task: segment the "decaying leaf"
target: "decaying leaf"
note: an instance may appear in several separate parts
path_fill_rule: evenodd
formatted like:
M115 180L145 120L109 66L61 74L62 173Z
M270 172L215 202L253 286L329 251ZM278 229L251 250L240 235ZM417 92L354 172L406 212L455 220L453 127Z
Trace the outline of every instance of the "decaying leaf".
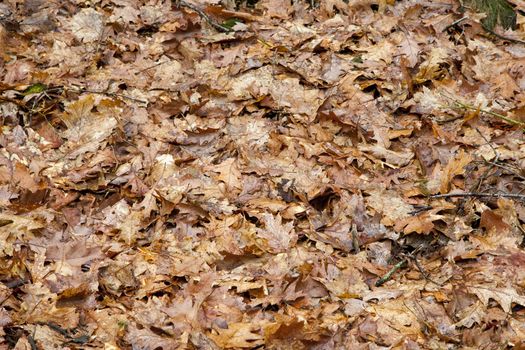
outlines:
M85 8L80 11L72 18L71 25L71 29L76 38L86 43L90 43L101 39L104 28L103 20L103 16L93 8Z
M452 3L384 0L306 0L48 1L1 1L0 7L0 349L335 349L491 349L524 348L525 256L523 250L525 139L523 135L525 73L522 12L525 8L518 0L472 0Z
M443 193L448 193L452 179L458 175L463 175L465 172L465 166L469 164L472 160L472 156L469 155L463 151L461 151L455 157L448 162L443 171L443 174L441 179L440 192Z
M269 214L263 214L262 221L265 227L261 229L257 229L257 236L263 239L270 250L276 252L284 252L294 245L297 239L297 235L293 227L293 223L289 222L285 224L282 223L282 218L279 214L275 215Z
M525 296L520 295L515 289L511 288L502 288L487 286L478 285L476 286L467 286L467 290L471 293L475 294L486 307L490 299L495 300L502 308L506 313L509 313L513 304L516 304L524 306L525 304Z
M367 203L370 207L379 212L383 215L382 223L388 226L392 226L401 220L406 219L414 208L410 205L405 203L405 202L396 192L381 190L374 190L369 192L371 196L367 198Z

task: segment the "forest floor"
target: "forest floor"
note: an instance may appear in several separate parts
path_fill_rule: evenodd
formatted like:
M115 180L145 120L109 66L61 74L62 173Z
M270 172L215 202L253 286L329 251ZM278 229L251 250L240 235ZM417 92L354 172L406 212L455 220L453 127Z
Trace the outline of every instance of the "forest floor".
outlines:
M525 18L519 12L516 29L491 36L480 25L484 15L463 7L456 1L321 1L314 9L309 1L260 0L249 6L219 5L219 1L110 0L78 1L10 0L0 3L0 349L332 349L525 349L525 191L525 44Z

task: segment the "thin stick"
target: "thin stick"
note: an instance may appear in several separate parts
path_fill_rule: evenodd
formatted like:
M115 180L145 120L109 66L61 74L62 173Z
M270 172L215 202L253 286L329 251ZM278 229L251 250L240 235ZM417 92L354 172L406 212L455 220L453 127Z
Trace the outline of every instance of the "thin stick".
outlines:
M477 127L475 127L475 129L478 133L490 147L494 153L495 157L495 161L496 163L499 159L499 155L497 151L493 146L490 141L485 137Z
M477 185L471 187L471 191L479 191L483 183L488 177L494 166L492 165L487 169L479 179ZM495 157L495 161L496 163L499 159L499 155L497 151L486 137L482 134L480 130L476 127L475 129L478 133L490 147L494 153Z
M195 12L213 27L218 30L218 31L227 33L232 31L231 29L223 26L216 22L212 19L201 9L192 4L187 2L183 0L175 1L179 8L180 7L185 7L190 9Z
M472 110L481 112L498 118L508 122L512 124L517 125L525 126L525 123L505 116L501 114L489 110L477 108L466 104L456 100L453 102L457 105L455 106L448 106L454 108L455 108Z
M357 227L355 223L353 223L351 229L352 239L352 243L354 250L355 253L359 253L360 251L359 240L357 234Z
M420 207L416 207L415 210L412 211L407 214L411 215L416 215L422 212L433 209L433 207L431 206L422 206Z
M78 88L77 88L75 92L80 93L87 93L98 94L107 96L115 98L120 98L144 104L148 104L148 101L146 101L134 98L123 94L117 93L108 92L100 91L89 90L82 87ZM76 89L72 89L70 90L74 90Z
M465 20L469 18L466 16L463 17L455 21L449 25L445 27L442 31L443 32L447 31L449 29L454 26L455 26Z
M491 164L495 166L503 169L506 170L515 176L524 181L525 181L525 177L521 175L520 175L513 169L504 165L491 161L484 160L486 161L484 162Z
M483 25L482 26L484 30L500 39L509 41L515 43L524 44L525 46L525 41L518 39L510 38L503 35L497 33Z
M430 278L430 276L424 269L420 264L416 256L414 255L415 256L411 256L417 268L421 274L424 278L424 279L437 285L437 286L441 286L441 285Z
M376 287L380 287L382 285L386 282L390 280L393 274L401 268L402 268L405 263L408 262L405 260L403 260L401 261L392 267L392 269L387 272L383 277L378 280L375 284Z
M484 193L470 192L467 192L463 193L457 193L439 194L428 196L431 198L443 198L466 197L472 197L481 198L485 197L492 198L513 198L523 200L525 201L525 195L517 194L509 194L503 193L499 194L495 193Z

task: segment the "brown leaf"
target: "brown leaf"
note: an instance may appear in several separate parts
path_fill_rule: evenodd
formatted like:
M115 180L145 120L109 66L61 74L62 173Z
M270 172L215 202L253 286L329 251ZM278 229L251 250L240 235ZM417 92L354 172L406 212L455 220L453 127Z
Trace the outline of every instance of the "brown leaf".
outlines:
M368 206L372 208L383 215L381 222L387 226L392 226L401 220L406 219L414 209L411 205L407 204L396 192L379 189L368 191L370 195L366 200Z
M241 177L242 175L238 167L238 163L235 158L230 158L215 166L208 168L214 172L219 173L218 179L225 183L227 190L242 189L242 182Z
M491 299L496 301L502 308L507 314L511 311L512 304L517 304L525 307L525 296L520 295L515 289L511 287L501 288L495 287L488 285L475 285L473 286L467 286L467 290L471 293L475 294L485 306L488 306L489 300Z
M228 325L226 329L219 329L217 334L210 334L210 338L219 346L223 348L252 348L264 344L264 338L258 326L247 323L232 323Z
M459 153L451 160L447 164L443 171L440 187L440 193L444 194L449 192L451 186L451 182L454 177L458 175L463 175L465 172L465 166L469 164L474 158L462 149L461 149Z
M266 213L262 215L262 221L264 224L264 229L257 228L256 232L258 237L263 239L266 243L262 246L273 252L283 252L287 250L295 244L297 240L297 235L295 232L293 222L289 222L285 224L282 224L282 218L280 214L274 215Z
M94 9L92 8L85 8L80 11L73 17L70 25L72 33L74 34L76 38L83 42L87 43L94 42L101 39L103 33L104 27L103 20L103 16Z

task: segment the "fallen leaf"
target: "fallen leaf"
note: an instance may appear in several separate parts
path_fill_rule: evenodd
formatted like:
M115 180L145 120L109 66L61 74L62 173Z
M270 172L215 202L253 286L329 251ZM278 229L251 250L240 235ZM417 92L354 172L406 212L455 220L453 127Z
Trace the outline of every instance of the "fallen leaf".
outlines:
M525 296L520 295L515 289L510 287L504 288L495 287L479 285L475 285L473 286L467 286L467 290L471 293L475 294L486 307L491 299L495 301L502 307L502 309L507 313L511 312L512 304L517 304L525 307Z
M73 17L70 25L72 33L74 34L76 38L86 43L94 42L102 39L103 30L104 30L103 16L94 9L92 8L86 8L81 10Z
M262 215L262 221L264 224L264 229L256 228L257 236L265 241L263 247L267 247L270 251L277 252L283 252L293 246L297 240L297 235L293 227L293 222L289 222L285 224L282 223L282 218L280 214L274 215L266 213Z

